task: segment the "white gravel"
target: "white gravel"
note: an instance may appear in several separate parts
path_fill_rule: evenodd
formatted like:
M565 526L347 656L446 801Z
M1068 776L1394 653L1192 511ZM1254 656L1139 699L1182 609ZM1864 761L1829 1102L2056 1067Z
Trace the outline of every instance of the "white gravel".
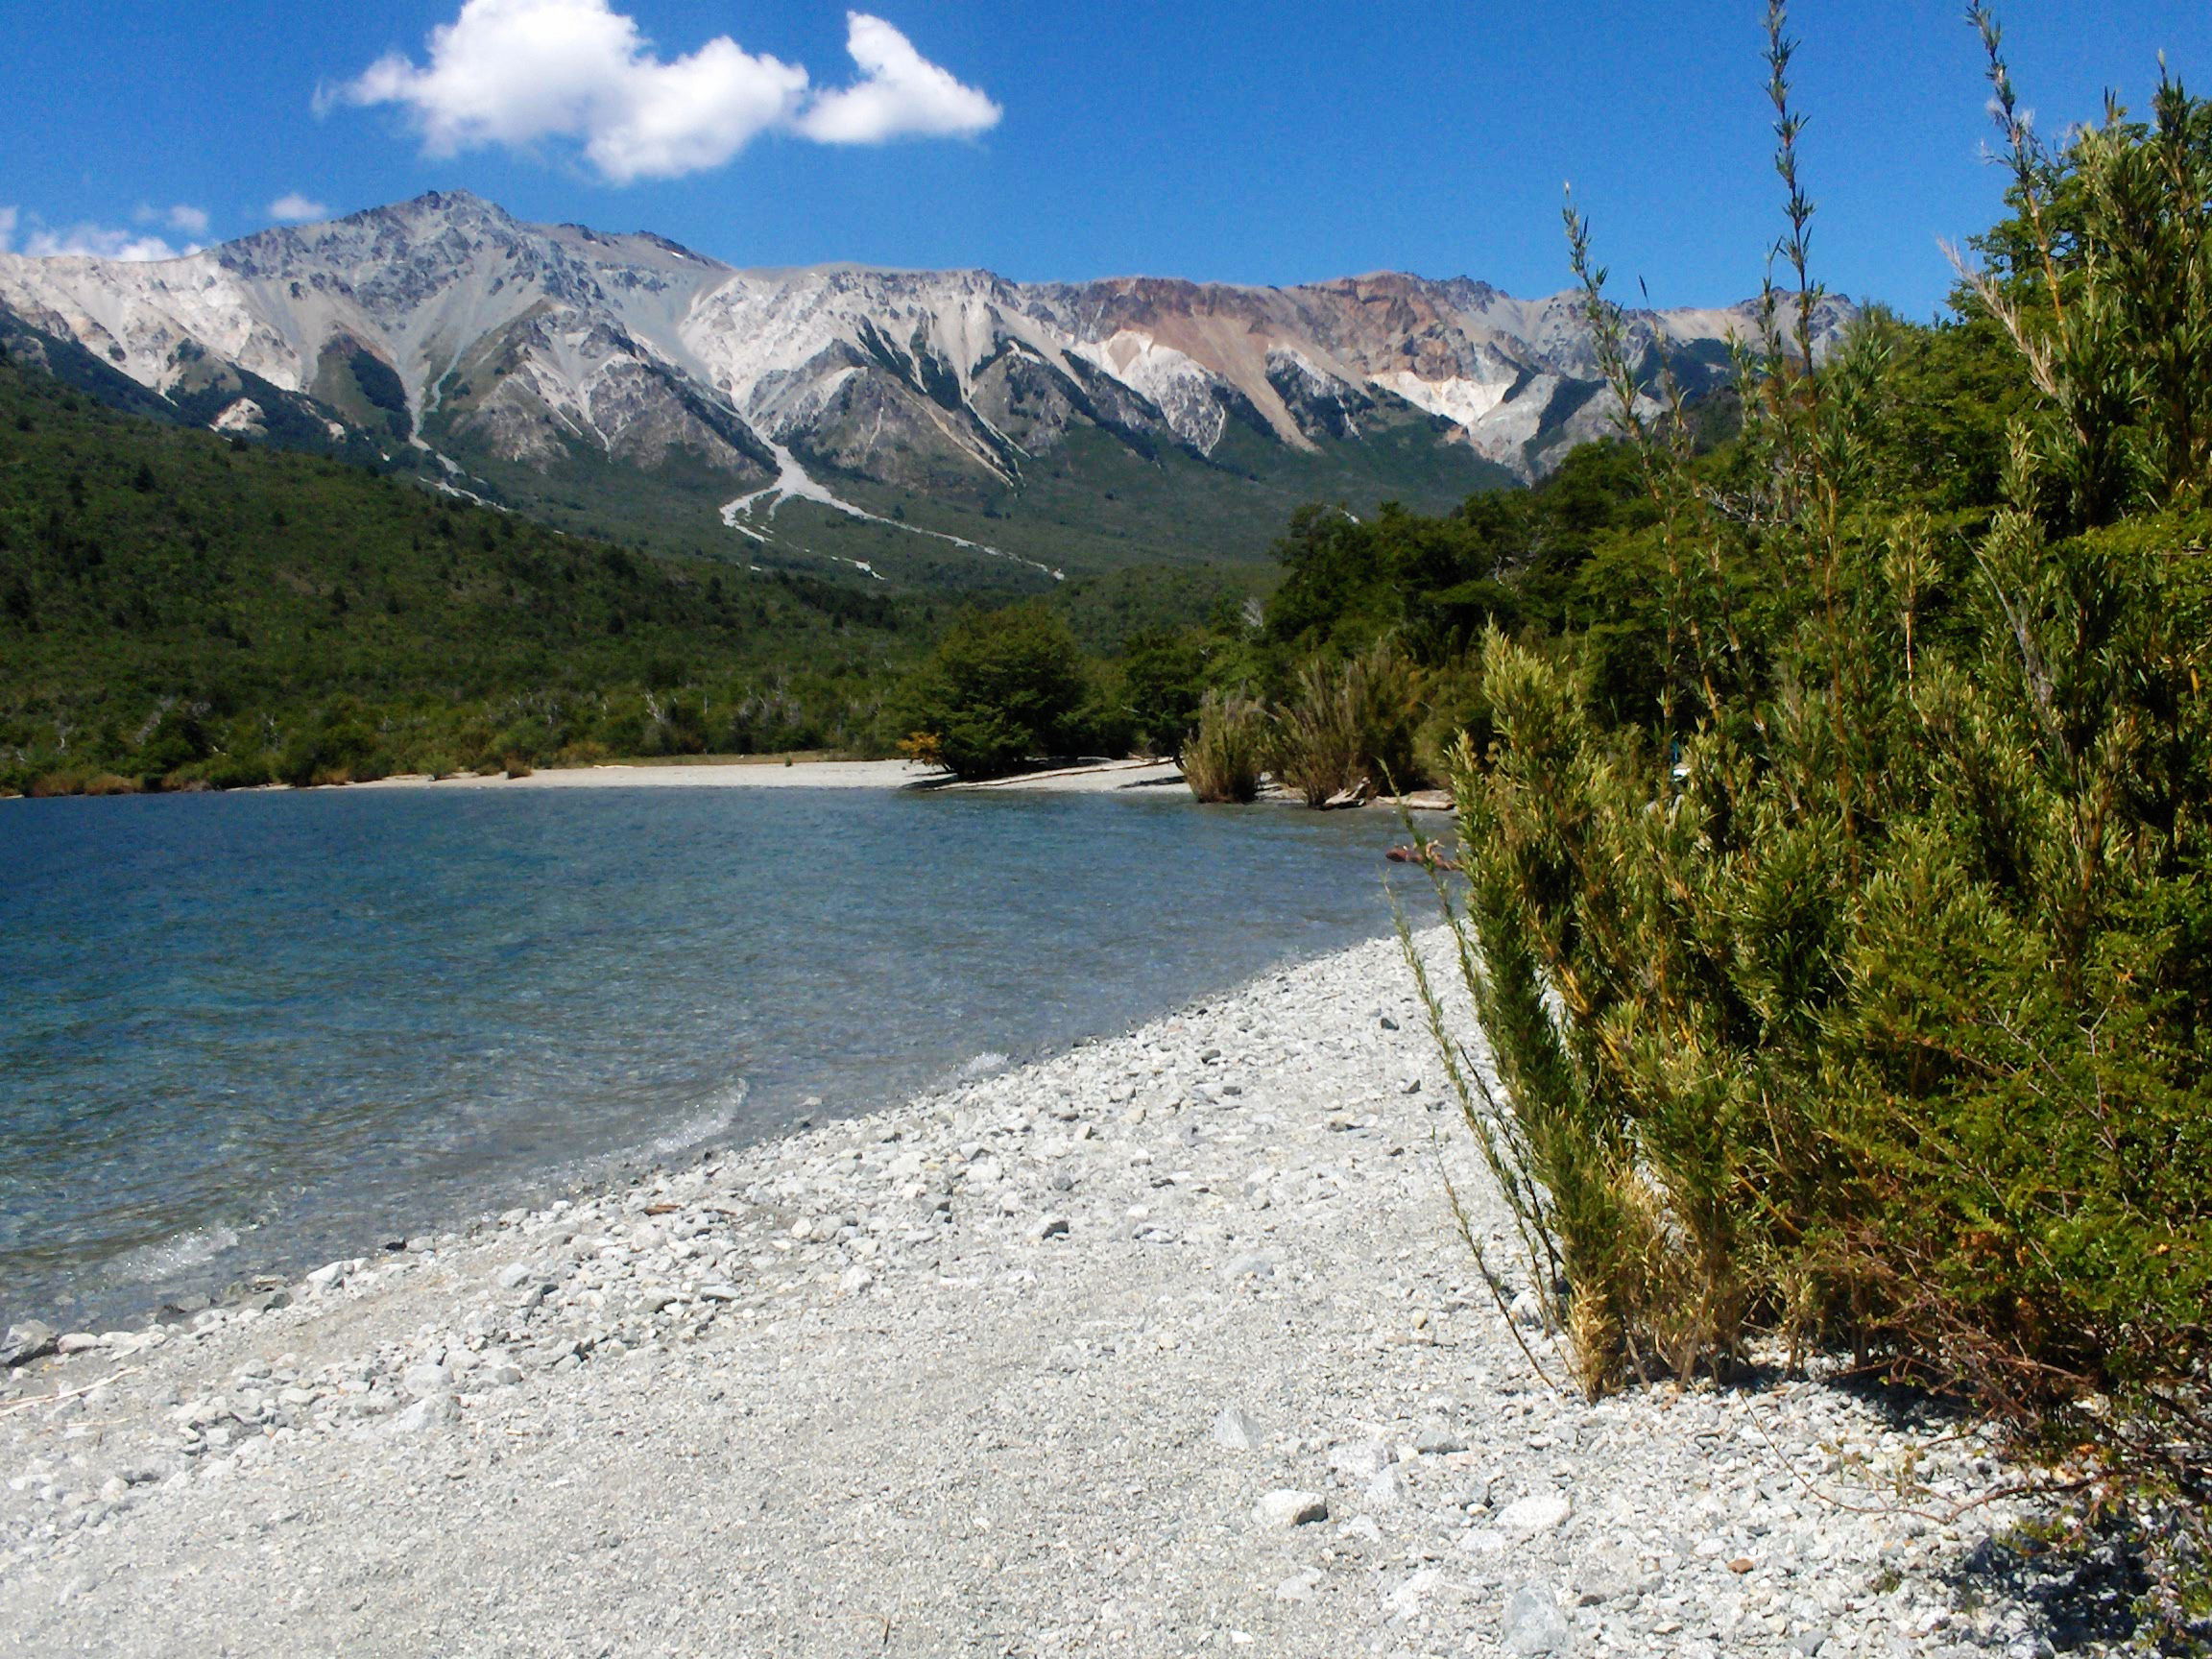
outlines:
M610 1192L310 1275L277 1310L204 1314L198 1329L102 1337L14 1372L0 1401L0 1647L49 1654L1451 1654L1494 1652L1875 1655L2044 1649L2016 1606L1960 1607L1945 1575L2013 1514L2003 1502L1960 1511L2008 1476L1970 1433L1898 1424L1854 1394L1806 1380L1741 1391L1649 1389L1589 1406L1539 1382L1451 1228L1433 1132L1471 1179L1395 943L1382 941L1313 962L1068 1055ZM1503 1231L1497 1203L1474 1186L1478 1227Z

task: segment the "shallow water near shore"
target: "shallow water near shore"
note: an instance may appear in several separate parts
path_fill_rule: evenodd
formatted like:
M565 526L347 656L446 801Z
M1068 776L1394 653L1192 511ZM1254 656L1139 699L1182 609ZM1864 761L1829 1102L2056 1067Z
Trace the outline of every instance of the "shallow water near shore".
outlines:
M428 1231L611 1168L776 1132L799 1116L857 1113L954 1076L1107 1033L1269 968L1388 930L1382 851L1403 830L1392 815L1198 808L1185 799L617 789L442 793L344 791L6 803L0 816L0 1320L34 1313L75 1326L142 1317L159 1299L365 1250L388 1233Z

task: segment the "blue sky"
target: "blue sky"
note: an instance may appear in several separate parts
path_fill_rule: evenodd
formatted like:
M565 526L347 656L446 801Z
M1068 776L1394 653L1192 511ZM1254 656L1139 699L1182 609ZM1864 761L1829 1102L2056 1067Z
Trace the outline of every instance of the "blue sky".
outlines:
M468 187L528 218L656 230L737 264L849 259L907 266L982 265L1024 280L1134 273L1283 283L1382 268L1479 276L1524 295L1565 285L1558 192L1570 179L1618 282L1668 304L1724 302L1752 293L1776 223L1755 0L1668 5L1253 0L865 0L862 23L817 0L469 0L477 58L434 54L430 32L463 20L463 0L325 7L282 0L86 0L14 30L0 67L0 230L16 250L212 241L266 227L281 198L343 212L437 188ZM1792 10L1820 273L1833 288L1929 315L1949 284L1938 242L1986 224L1997 204L1978 46L1951 0L1804 0ZM2003 8L2016 79L2046 131L2097 113L2107 85L2143 104L2162 48L2184 80L2212 90L2212 11L2200 0L2019 0ZM582 24L556 74L578 76L572 100L550 113L531 101L552 70L520 66L494 23L532 32L534 7Z

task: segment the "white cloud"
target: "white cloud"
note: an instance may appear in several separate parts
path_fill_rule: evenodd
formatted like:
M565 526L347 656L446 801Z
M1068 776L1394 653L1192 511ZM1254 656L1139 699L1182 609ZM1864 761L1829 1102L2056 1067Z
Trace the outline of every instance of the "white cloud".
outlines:
M825 143L874 144L907 135L935 136L973 135L996 126L1002 113L1000 107L977 89L964 84L944 69L924 60L901 32L881 19L860 12L848 13L848 49L862 76L855 85L817 96L800 117L796 127L804 135Z
M323 220L330 216L328 207L321 202L311 199L299 191L285 193L269 204L266 211L270 218L282 223L293 223Z
M33 257L80 256L127 261L154 261L174 259L199 251L196 243L178 248L160 236L85 223L57 230L39 227L29 230L22 252Z
M205 236L211 218L205 209L184 204L178 204L164 208L142 204L133 215L134 221L142 225L159 224L172 230L193 237Z
M577 142L592 167L613 182L675 177L722 165L760 134L780 131L831 143L873 143L899 136L975 133L997 123L1001 110L990 99L922 58L895 27L865 13L849 13L849 46L862 76L854 85L810 98L808 71L718 36L686 57L661 59L632 17L613 11L606 0L465 0L455 19L433 30L424 65L397 53L379 60L354 81L319 92L316 104L395 105L407 110L434 156L493 145L526 149L551 139Z
M179 248L158 235L87 223L54 230L35 213L23 213L16 205L0 206L0 252L17 252L30 257L82 256L132 261L170 260L201 251L198 242ZM135 216L144 221L145 211Z

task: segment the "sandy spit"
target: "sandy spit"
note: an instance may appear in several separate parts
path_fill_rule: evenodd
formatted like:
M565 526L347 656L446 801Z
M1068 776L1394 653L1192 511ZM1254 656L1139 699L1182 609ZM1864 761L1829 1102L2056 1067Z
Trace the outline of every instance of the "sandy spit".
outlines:
M1111 1040L847 1121L308 1276L279 1308L203 1315L198 1329L83 1337L0 1387L0 1648L45 1654L1457 1655L1474 1653L1900 1655L2047 1650L2029 1612L1958 1575L2016 1510L1977 1502L2009 1476L1977 1438L1807 1379L1739 1391L1651 1389L1591 1405L1542 1381L1558 1358L1538 1330L1511 1331L1454 1231L1442 1172L1457 1172L1477 1235L1500 1242L1508 1219L1470 1165L1395 944L1386 940L1287 969Z
M904 760L781 762L750 760L690 763L628 762L536 771L517 778L460 776L438 780L419 775L398 776L349 787L517 790L623 787L732 788L815 788L999 790L1098 793L1178 784L1181 774L1170 762L1118 761L1060 769L976 783L955 783L947 771Z

